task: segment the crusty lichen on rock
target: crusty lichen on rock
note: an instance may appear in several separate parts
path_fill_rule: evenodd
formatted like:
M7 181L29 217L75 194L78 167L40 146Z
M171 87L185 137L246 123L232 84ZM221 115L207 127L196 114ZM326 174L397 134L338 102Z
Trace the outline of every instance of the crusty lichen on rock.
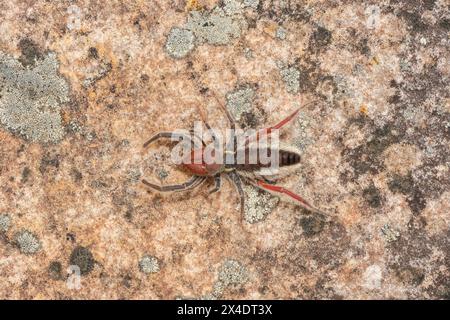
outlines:
M242 113L246 112L251 111L252 107L253 100L255 96L255 90L250 86L247 85L237 88L233 91L228 93L226 96L226 105L229 110L235 118L235 119L239 121Z
M38 252L41 248L42 246L40 241L37 236L33 233L27 230L23 230L18 232L15 236L15 241L20 250L21 253L26 254L34 254Z
M34 66L24 66L16 59L0 51L0 124L11 132L16 133L28 140L43 143L56 143L64 137L64 129L60 113L61 105L69 101L69 87L66 81L58 74L59 63L54 53L49 53L36 61Z
M148 274L156 273L160 271L160 268L159 261L156 257L149 255L145 255L140 259L139 263L139 267L142 272Z
M9 230L11 223L11 217L7 214L0 214L0 232L5 232Z

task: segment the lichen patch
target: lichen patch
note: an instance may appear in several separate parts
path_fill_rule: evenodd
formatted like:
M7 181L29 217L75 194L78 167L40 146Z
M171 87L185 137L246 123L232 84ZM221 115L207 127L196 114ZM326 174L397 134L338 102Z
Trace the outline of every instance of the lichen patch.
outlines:
M40 60L34 61L34 66L24 67L19 61L8 55L0 52L0 124L12 133L18 134L28 140L41 143L56 143L63 139L65 134L60 112L63 104L69 101L69 87L66 81L58 72L59 63L54 53L49 53Z

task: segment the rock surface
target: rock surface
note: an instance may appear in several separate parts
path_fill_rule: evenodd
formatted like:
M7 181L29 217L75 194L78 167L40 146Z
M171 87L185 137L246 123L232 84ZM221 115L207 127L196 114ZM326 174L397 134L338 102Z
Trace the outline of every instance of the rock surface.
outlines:
M448 299L450 295L450 187L449 5L445 0L414 0L382 1L375 5L352 1L265 1L243 0L107 1L33 1L1 1L0 7L0 299L107 299L244 298L258 299L403 298ZM330 216L325 220L295 206L248 189L246 194L266 201L252 199L242 220L237 193L227 181L218 193L209 195L206 184L192 192L163 196L146 189L140 178L166 184L188 179L188 174L170 164L170 145L156 144L145 150L142 143L159 130L188 129L205 114L210 125L223 129L228 125L215 97L239 116L241 127L260 128L277 122L301 106L299 118L283 133L282 140L302 148L302 168L277 183L299 193ZM80 286L69 286L75 275L70 267L76 264L81 274Z

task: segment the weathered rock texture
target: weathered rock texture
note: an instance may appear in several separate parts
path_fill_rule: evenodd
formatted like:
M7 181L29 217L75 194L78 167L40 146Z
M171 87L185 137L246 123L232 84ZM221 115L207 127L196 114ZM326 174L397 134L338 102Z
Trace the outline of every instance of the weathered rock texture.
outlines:
M449 299L450 292L449 55L450 9L445 0L327 1L176 0L172 1L34 1L0 1L0 299L168 298L298 298L404 298ZM278 182L299 193L331 216L326 221L294 206L247 188L247 196L252 197L242 221L236 191L226 182L220 192L209 195L206 184L191 193L161 196L144 188L141 177L164 184L183 180L189 175L169 163L170 145L156 144L143 151L145 139L160 130L191 128L203 112L213 127L225 128L228 124L214 96L238 116L241 127L256 128L275 123L300 106L300 116L281 138L302 149L302 169ZM72 285L76 265L81 274L80 288Z

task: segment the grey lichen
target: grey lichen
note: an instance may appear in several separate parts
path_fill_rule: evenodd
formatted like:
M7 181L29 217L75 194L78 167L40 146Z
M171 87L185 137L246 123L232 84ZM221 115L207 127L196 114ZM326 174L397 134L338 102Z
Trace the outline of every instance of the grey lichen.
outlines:
M383 234L385 239L388 243L396 241L400 236L400 232L392 228L389 224L385 224L381 229L382 234Z
M145 255L140 259L139 263L139 267L142 272L148 274L156 273L160 271L160 268L159 261L156 257L149 255Z
M21 252L21 253L26 254L34 254L38 252L41 248L41 243L37 236L31 232L27 230L23 230L18 232L15 236L15 241Z
M250 7L254 9L257 9L260 1L258 0L244 0L243 3L245 7Z
M295 94L299 92L300 86L300 72L297 68L293 67L285 67L280 70L280 73L286 87L286 90L290 93Z
M245 18L242 13L234 11L228 8L228 13L223 9L217 7L210 12L192 11L186 24L185 28L192 31L194 34L198 43L201 44L206 43L216 45L225 45L234 39L238 38L243 30L247 29L247 24Z
M168 54L172 57L178 59L182 58L186 56L194 49L195 45L195 37L192 31L185 29L175 27L171 29L171 30L168 36L165 48Z
M186 57L195 47L196 44L200 45L205 43L215 45L228 45L232 40L240 37L242 32L248 28L248 26L244 15L243 10L247 5L238 0L225 0L222 7L216 7L210 11L191 11L185 24L179 27L173 27L170 31L167 38L165 47L166 51L172 58L179 59Z
M244 284L248 279L248 272L246 268L238 261L231 259L226 259L220 268L219 271L218 279L221 284L226 287L231 286L236 286Z
M6 232L9 230L11 223L11 217L7 214L0 214L0 232Z
M253 51L249 48L244 48L244 55L247 60L249 60L253 58Z
M249 112L252 108L252 104L255 94L254 89L249 86L243 86L231 92L226 95L226 103L227 107L234 117L239 121L241 116L243 112Z
M272 211L275 208L279 201L279 198L275 197L270 194L266 192L261 191L256 188L252 186L247 185L243 188L246 195L246 198L244 210L244 219L249 223L256 223L264 220Z
M217 282L216 280L214 284L211 292L201 297L202 300L212 300L219 299L223 296L224 292L227 287L231 287L238 288L247 282L249 278L249 275L247 269L240 262L233 259L226 259L220 267Z
M60 76L58 72L59 64L55 54L50 53L35 61L34 65L23 66L17 59L0 52L0 124L13 133L17 133L28 140L43 143L56 143L64 137L64 130L60 114L61 105L69 101L69 87L65 79Z
M276 33L276 37L281 40L285 40L287 36L287 32L284 28L280 26L280 27L277 28Z

